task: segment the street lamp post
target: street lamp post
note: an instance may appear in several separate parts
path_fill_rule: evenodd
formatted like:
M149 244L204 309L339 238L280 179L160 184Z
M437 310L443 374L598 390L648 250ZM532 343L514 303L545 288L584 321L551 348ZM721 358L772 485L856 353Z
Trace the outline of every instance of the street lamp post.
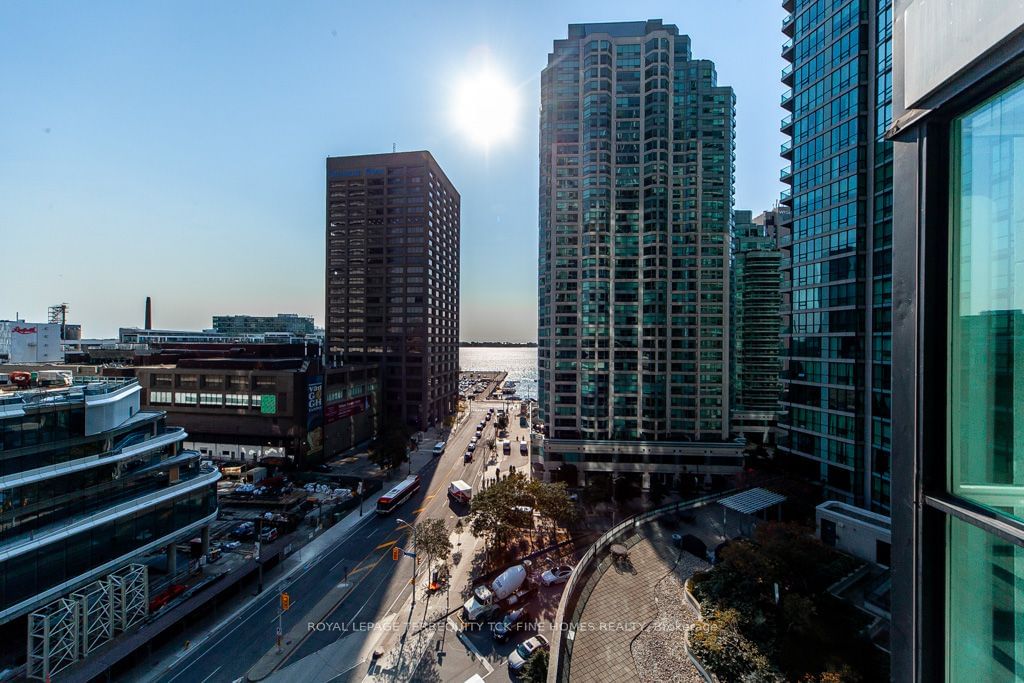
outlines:
M412 603L414 607L416 603L416 592L415 587L417 564L417 558L416 554L417 544L417 531L415 526L410 524L401 518L395 519L400 525L404 525L412 530L412 556Z

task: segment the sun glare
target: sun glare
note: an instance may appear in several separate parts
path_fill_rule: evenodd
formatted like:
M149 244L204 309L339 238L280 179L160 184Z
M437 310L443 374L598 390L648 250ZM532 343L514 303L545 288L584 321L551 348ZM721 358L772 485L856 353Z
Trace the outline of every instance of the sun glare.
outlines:
M516 89L498 72L490 67L484 67L464 77L458 84L455 91L453 115L456 126L474 144L486 148L510 140L515 133L519 103Z

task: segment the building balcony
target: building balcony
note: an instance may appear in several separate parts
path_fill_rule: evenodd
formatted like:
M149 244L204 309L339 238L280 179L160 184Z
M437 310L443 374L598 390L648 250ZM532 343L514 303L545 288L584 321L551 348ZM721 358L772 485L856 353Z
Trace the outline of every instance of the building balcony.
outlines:
M780 131L787 135L791 135L793 127L794 117L792 113L781 120L780 125Z
M792 160L793 152L793 145L792 140L788 140L780 146L780 156L789 160Z
M782 5L783 9L788 12L792 13L794 9L795 5L795 0L783 0Z
M792 207L792 190L788 189L780 193L780 203Z
M789 64L782 70L781 75L781 79L784 84L788 86L792 86L794 79L794 68L793 64Z
M793 89L787 89L782 95L780 101L781 106L786 109L792 112L793 108Z
M794 15L790 14L783 19L782 26L782 30L785 35L792 37L795 30L795 19Z
M792 177L792 165L784 167L780 170L780 181L786 183L790 182Z
M782 57L788 61L793 61L793 49L795 44L794 40L791 38L785 42L782 47L781 52Z

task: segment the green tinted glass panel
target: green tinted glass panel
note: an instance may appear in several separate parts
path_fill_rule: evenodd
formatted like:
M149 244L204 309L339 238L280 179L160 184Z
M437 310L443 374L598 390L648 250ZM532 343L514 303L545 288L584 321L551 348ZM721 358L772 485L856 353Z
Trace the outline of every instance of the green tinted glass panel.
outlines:
M1024 583L1019 579L1024 573L1024 550L954 517L949 517L947 524L947 612L946 616L947 650L946 681L961 682L1008 683L1024 679Z
M276 395L270 394L268 395L262 395L261 400L261 414L273 414L277 412L277 408Z
M1024 81L955 120L952 130L952 169L950 339L950 490L955 494L1004 513L1024 517Z

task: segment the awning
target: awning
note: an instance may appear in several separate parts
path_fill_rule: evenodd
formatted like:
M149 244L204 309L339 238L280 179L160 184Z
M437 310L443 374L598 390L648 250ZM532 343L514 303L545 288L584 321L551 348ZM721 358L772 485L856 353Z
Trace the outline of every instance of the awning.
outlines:
M769 508L786 500L785 496L763 488L755 488L724 498L717 502L727 508L745 514L751 514Z

